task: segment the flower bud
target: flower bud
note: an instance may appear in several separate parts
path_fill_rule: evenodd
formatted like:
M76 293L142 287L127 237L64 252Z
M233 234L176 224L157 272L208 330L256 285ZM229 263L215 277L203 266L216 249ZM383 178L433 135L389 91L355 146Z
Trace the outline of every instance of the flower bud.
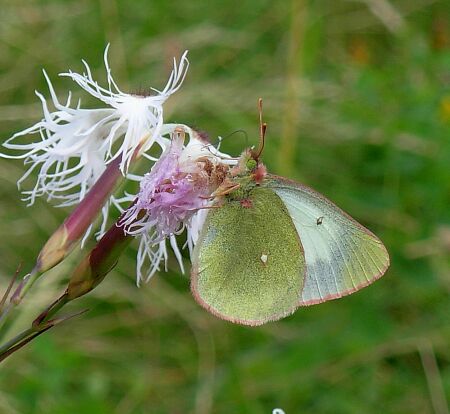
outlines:
M107 168L85 197L75 209L46 242L40 253L34 270L38 273L43 273L56 265L66 257L72 250L77 241L81 238L101 210L102 207L112 192L118 180L121 176L120 169L121 157L118 157L109 163Z
M125 233L124 228L118 225L121 219L120 217L118 222L113 224L93 249L82 261L74 271L69 282L67 290L68 300L72 300L76 298L84 295L96 287L115 266L120 255L133 238L133 237Z

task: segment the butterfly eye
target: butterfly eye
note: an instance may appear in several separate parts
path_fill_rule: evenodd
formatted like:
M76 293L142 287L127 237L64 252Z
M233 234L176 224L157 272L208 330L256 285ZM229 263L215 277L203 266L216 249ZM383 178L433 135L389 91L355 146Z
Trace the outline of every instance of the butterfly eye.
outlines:
M253 171L257 166L257 161L255 159L251 158L246 162L246 167L248 171Z

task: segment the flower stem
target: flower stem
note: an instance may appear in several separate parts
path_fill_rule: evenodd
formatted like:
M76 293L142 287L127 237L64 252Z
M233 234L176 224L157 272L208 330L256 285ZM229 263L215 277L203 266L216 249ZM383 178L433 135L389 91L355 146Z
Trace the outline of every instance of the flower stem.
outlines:
M2 309L2 311L0 315L0 338L3 336L1 332L4 325L7 319L7 315L8 315L13 305L12 303L8 303L8 305Z
M69 302L67 292L66 292L54 302L34 320L31 326L0 346L0 362L1 362L37 337L53 327L85 312L86 310L52 319L49 319L56 314L65 304Z
M15 283L17 278L20 271L21 265L19 265L5 292L0 302L0 315L7 300L10 292L12 289Z
M36 280L37 280L41 273L37 271L35 267L31 273L24 277L15 290L12 295L7 306L2 308L0 314L0 339L2 336L2 329L7 319L8 314L12 311L12 309L19 305L23 298L27 293ZM6 300L6 296L4 299Z
M32 323L32 327L37 327L41 325L48 320L53 316L65 305L70 301L68 297L67 290L65 293L52 303L42 312L38 316Z
M15 352L20 349L35 338L55 326L54 324L49 324L40 330L29 335L25 338L21 340L14 344L4 351L0 352L0 363Z
M8 341L1 345L0 346L0 357L11 348L38 331L38 329L34 327L30 327Z
M22 280L22 281L14 293L11 298L11 302L17 305L20 303L31 287L41 274L36 267Z

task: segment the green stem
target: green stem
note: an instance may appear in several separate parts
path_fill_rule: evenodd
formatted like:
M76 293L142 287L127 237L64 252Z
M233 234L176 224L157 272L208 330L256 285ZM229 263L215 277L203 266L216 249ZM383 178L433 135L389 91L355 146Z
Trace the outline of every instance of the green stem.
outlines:
M42 334L53 327L55 325L49 325L27 337L15 345L11 347L6 351L1 354L0 355L0 363L6 359L9 356L20 349L33 340L33 339Z
M4 307L0 315L0 338L2 337L1 332L4 325L7 319L7 314L8 316L9 312L13 306L13 305L14 304L10 303L5 307Z
M18 291L16 290L11 299L12 302L16 305L20 304L20 303L25 296L38 278L41 276L41 272L38 271L36 267L35 267L27 277L22 281L23 285L19 285Z
M16 347L19 349L21 344L26 344L29 337L30 339L33 335L37 335L53 326L53 322L49 320L69 301L66 293L65 293L54 302L32 322L32 326L11 339L0 346L0 361L2 360L4 355L8 354L9 351Z
M35 282L41 274L35 267L31 273L24 277L12 295L8 305L4 307L0 315L0 339L3 336L2 331L8 315L12 309L19 305L23 299Z
M70 301L68 297L67 290L64 294L51 304L42 312L38 316L32 323L32 326L37 327L41 326L41 325L50 320L50 318L54 316L58 311Z
M11 348L19 343L23 340L40 330L36 327L32 327L25 330L0 346L0 357Z

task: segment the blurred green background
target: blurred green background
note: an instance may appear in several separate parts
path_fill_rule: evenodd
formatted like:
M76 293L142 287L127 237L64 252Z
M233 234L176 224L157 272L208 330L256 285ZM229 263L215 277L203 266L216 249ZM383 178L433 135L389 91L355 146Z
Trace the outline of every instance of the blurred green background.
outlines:
M296 179L322 192L382 238L390 251L392 264L385 278L349 297L297 311L292 317L257 328L240 327L215 318L198 306L190 295L188 275L179 275L173 258L169 265L174 271L156 276L139 290L135 285L135 246L129 251L106 281L93 293L73 304L72 309L90 308L90 312L42 336L0 366L0 413L175 413L268 413L280 406L288 413L446 413L450 390L450 10L449 0L274 1L270 0L213 1L83 0L0 0L0 128L2 140L41 119L41 107L34 93L35 88L48 96L41 69L45 67L62 99L70 88L87 104L96 104L67 80L56 75L69 69L80 71L82 57L89 62L97 80L106 80L102 57L106 43L111 41L110 58L115 78L124 91L164 85L173 58L189 48L190 70L184 86L166 105L166 121L181 122L207 130L212 138L245 130L224 140L222 149L234 154L256 141L258 129L257 98L264 98L264 116L269 126L264 159L270 171ZM42 199L28 209L21 201L14 182L26 171L20 161L0 160L0 282L3 290L20 261L28 271L39 249L69 210L51 208ZM74 255L37 284L12 330L19 329L62 290L63 284L81 254Z

